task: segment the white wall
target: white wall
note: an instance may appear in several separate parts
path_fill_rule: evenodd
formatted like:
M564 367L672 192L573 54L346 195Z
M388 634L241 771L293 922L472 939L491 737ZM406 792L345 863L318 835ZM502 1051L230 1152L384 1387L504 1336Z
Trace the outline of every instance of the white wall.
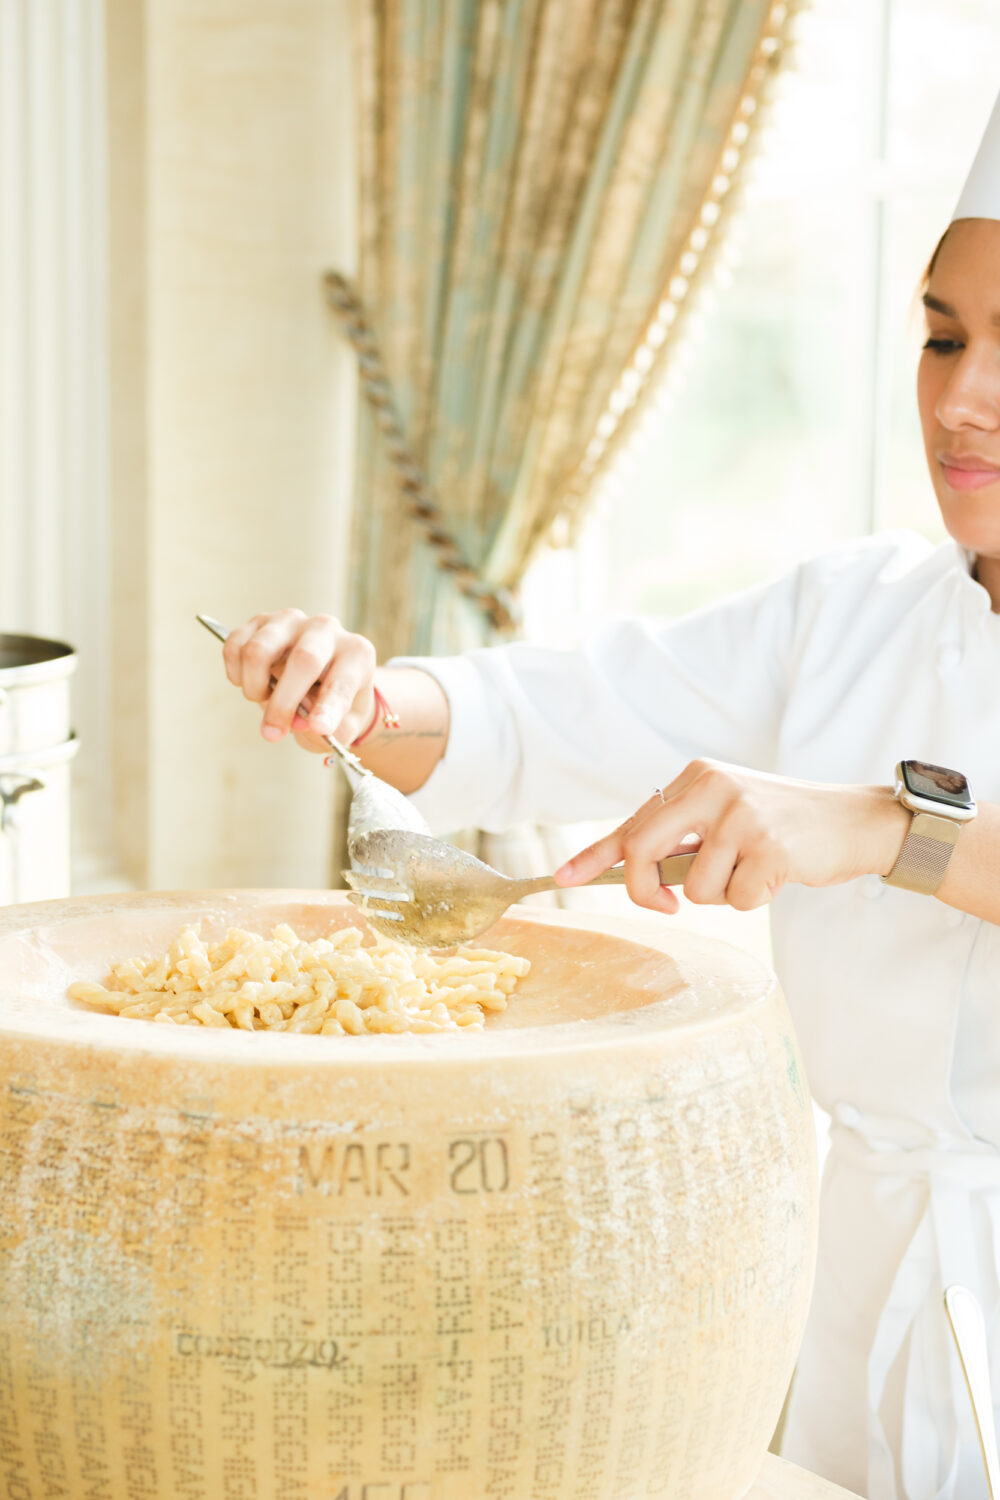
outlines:
M67 638L79 648L84 664L76 694L74 720L83 748L74 768L77 847L85 880L105 880L116 866L110 815L111 768L108 753L109 686L108 529L107 243L103 8L100 0L0 0L0 630Z
M123 719L130 703L145 767L123 830L126 839L144 825L145 869L137 848L130 861L144 883L157 886L325 884L329 881L332 774L291 746L268 747L257 734L258 715L224 682L219 648L193 621L198 610L235 624L256 610L295 604L309 611L336 608L343 596L343 534L348 495L354 366L321 295L321 274L332 265L353 269L353 117L347 0L161 0L146 5L145 36L135 37L135 0L108 0L109 33L123 48L110 80L144 116L138 132L115 131L111 199L119 233L112 238L112 266L142 263L142 280L128 300L141 308L146 358L127 348L135 328L120 329L114 366L115 522L127 543L116 563ZM130 48L146 81L144 101L134 100ZM135 777L137 757L126 743L122 757ZM128 216L138 197L145 223ZM132 630L146 649L129 651ZM145 142L139 161L129 142Z
M192 620L197 609L234 623L256 610L294 603L308 610L337 609L343 595L354 390L354 367L321 296L321 274L331 266L353 270L353 101L347 0L0 0L0 628L66 635L81 651L74 717L83 742L77 791L77 886L325 885L330 878L332 774L290 746L269 747L257 735L257 714L225 683L218 647Z

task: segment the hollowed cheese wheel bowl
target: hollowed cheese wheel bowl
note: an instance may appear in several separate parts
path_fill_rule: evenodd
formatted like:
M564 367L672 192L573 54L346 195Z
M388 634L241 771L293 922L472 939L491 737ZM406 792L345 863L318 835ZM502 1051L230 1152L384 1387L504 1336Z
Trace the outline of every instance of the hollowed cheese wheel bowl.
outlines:
M201 919L203 937L288 923L307 939L360 918L339 894L267 891L148 894L53 902L0 910L0 1475L12 1500L538 1500L737 1500L753 1483L782 1404L805 1319L814 1259L816 1192L811 1107L785 1004L769 970L739 950L680 932L669 919L515 914L483 940L532 960L506 1011L477 1032L332 1037L171 1026L91 1012L65 998L72 981L103 979L114 959L163 953L183 924Z

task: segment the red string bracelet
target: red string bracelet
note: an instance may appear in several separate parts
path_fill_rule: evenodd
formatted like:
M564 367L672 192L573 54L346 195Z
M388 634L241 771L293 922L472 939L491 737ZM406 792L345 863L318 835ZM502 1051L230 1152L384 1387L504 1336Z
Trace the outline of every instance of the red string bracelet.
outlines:
M388 729L398 729L400 725L399 718L393 711L385 698L377 687L373 687L375 703L375 710L371 721L362 733L348 746L352 751L359 746L373 731L380 718L384 727Z

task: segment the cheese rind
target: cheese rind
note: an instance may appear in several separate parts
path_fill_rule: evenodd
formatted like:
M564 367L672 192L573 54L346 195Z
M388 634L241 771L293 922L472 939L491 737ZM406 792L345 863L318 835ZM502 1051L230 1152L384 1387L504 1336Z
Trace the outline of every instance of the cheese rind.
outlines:
M670 923L624 925L520 916L497 926L488 941L533 961L523 992L478 1035L326 1039L150 1026L75 1012L59 995L70 967L91 978L145 929L152 944L183 908L230 925L323 924L354 919L341 899L216 893L203 897L120 897L0 913L0 1408L6 1415L4 1458L29 1500L46 1495L59 1472L74 1495L100 1479L109 1497L302 1496L308 1500L635 1500L648 1495L733 1500L751 1484L783 1399L805 1317L815 1244L815 1183L811 1112L784 1004L771 974L745 954L679 933Z

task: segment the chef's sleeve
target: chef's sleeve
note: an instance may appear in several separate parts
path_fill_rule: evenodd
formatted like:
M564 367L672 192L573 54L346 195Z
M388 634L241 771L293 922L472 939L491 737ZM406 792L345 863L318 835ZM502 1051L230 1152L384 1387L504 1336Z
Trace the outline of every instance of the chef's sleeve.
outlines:
M417 666L439 680L450 705L450 732L445 756L412 800L435 832L444 833L472 825L498 832L525 819L550 824L628 816L659 785L665 785L694 757L709 757L765 770L771 767L784 702L798 580L794 574L670 622L631 618L605 626L578 650L556 650L525 643L482 649L451 658L401 658L392 664Z

